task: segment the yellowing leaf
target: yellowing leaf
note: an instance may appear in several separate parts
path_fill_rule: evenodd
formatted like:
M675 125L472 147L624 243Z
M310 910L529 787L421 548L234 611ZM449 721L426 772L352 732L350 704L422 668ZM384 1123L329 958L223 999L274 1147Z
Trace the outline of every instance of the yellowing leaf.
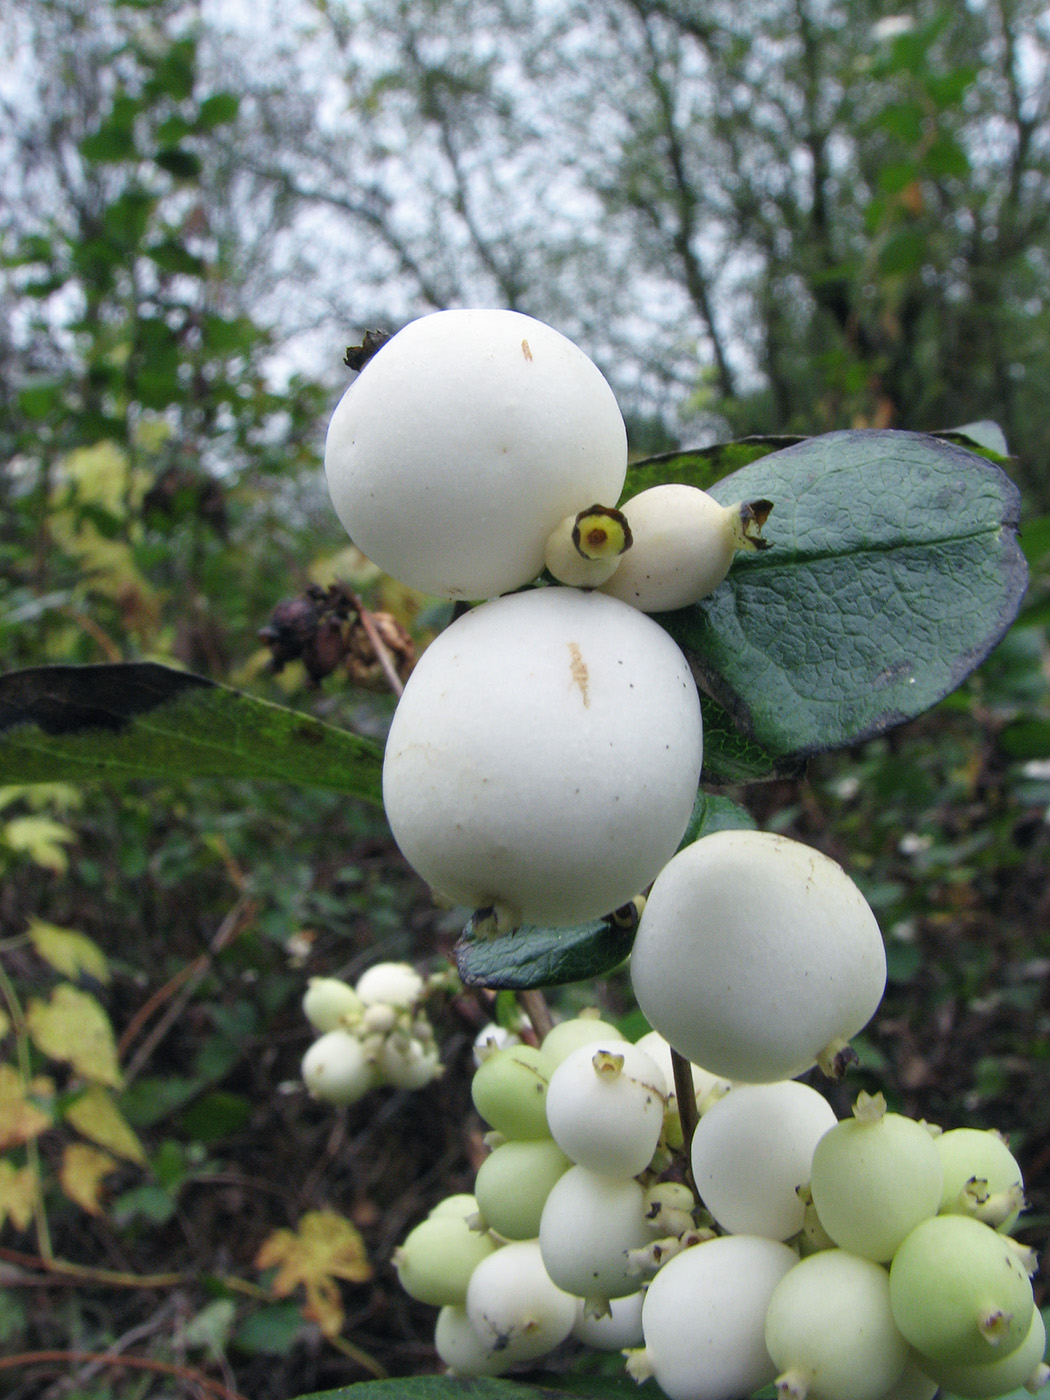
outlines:
M69 1198L89 1214L99 1215L104 1212L99 1198L104 1177L119 1166L117 1160L105 1152L82 1143L71 1143L64 1148L59 1178L62 1189Z
M18 1230L25 1230L32 1221L38 1186L37 1177L29 1166L17 1170L10 1161L0 1159L0 1226L9 1217Z
M66 1109L65 1118L77 1131L95 1143L140 1166L145 1166L146 1156L140 1141L120 1112L109 1093L99 1085L92 1085Z
M110 978L108 963L101 949L87 936L77 931L60 927L32 917L29 924L28 935L37 953L61 974L73 980L83 972L103 983L107 983Z
M12 1065L4 1063L0 1065L0 1150L22 1144L34 1138L51 1126L51 1117L27 1098L25 1087L18 1072Z
M119 1088L122 1083L113 1031L106 1013L95 998L64 982L56 988L49 1003L34 999L30 1001L26 1014L26 1021L32 1039L46 1056L69 1063L77 1074L92 1081Z
M68 858L61 844L75 841L75 833L67 827L45 816L22 816L6 822L0 830L0 838L9 849L18 854L25 854L37 865L60 874L68 869Z
M361 1236L353 1224L334 1211L314 1211L302 1216L297 1233L286 1229L277 1230L266 1239L257 1254L255 1264L259 1270L280 1266L270 1288L277 1297L286 1297L298 1284L306 1288L305 1316L316 1323L325 1336L336 1336L341 1329L344 1315L336 1277L357 1283L366 1281L373 1275Z
M0 1009L0 1041L6 1036L11 1028L11 1022L9 1017L6 1012Z

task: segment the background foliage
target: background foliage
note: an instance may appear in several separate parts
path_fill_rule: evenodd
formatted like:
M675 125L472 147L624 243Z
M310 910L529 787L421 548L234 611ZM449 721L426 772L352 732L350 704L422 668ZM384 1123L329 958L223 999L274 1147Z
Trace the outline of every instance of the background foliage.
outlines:
M439 305L504 304L541 316L581 341L617 386L638 452L698 446L719 437L860 427L940 428L986 418L1003 425L1023 492L1022 541L1034 579L1021 618L979 673L929 714L854 751L814 759L804 777L724 790L762 825L801 837L841 860L861 882L888 937L891 989L837 1110L863 1085L920 1117L1007 1129L1033 1189L1024 1237L1043 1247L1050 1222L1050 909L1047 814L1050 807L1048 370L1048 79L1046 11L1028 0L916 4L910 29L885 4L730 3L339 0L285 7L29 0L0 16L6 76L0 82L0 657L4 670L43 663L164 660L381 741L393 702L336 674L314 687L297 661L274 677L257 633L280 600L341 576L425 640L447 615L377 575L340 535L325 496L318 455L346 344ZM426 1096L374 1096L342 1115L308 1101L297 1081L308 1032L297 1005L308 974L354 975L381 953L434 966L449 954L462 922L433 908L372 807L344 795L217 777L209 780L0 787L0 1269L0 1389L17 1398L232 1394L275 1400L371 1377L432 1371L431 1314L400 1294L388 1262L392 1246L439 1195L468 1186L482 1150L469 1102L470 1042L489 1009L466 994L438 1010L446 1074ZM622 977L562 989L564 1011L596 1000L636 1030Z

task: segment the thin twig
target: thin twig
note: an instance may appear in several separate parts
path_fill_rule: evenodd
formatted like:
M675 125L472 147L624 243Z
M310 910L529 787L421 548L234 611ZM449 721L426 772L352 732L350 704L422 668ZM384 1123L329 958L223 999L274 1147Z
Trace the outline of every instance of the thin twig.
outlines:
M540 1044L553 1027L553 1018L543 993L535 989L531 989L518 992L519 1003L533 1027Z
M380 635L373 616L356 594L350 594L350 599L356 610L392 692L399 698L403 693L404 685L399 676L388 648Z
M221 1382L212 1380L196 1369L150 1358L81 1351L53 1350L31 1351L0 1358L0 1370L47 1363L78 1364L99 1362L103 1364L148 1371L192 1382L217 1400L246 1400L241 1395Z
M687 1180L697 1200L699 1200L689 1164L689 1149L699 1116L698 1112L690 1062L672 1048L671 1058L674 1086L685 1151Z
M188 975L179 974L161 989L168 997L178 990L178 995L141 1044L124 1071L125 1083L130 1083L142 1069L159 1043L179 1018L201 982L213 964L215 956L244 931L254 918L258 909L257 903L246 896L241 896L223 920L212 939L206 952L200 955L190 966ZM126 1031L121 1044L129 1040ZM150 1003L156 1004L158 999L156 994ZM135 1021L141 1023L141 1012Z

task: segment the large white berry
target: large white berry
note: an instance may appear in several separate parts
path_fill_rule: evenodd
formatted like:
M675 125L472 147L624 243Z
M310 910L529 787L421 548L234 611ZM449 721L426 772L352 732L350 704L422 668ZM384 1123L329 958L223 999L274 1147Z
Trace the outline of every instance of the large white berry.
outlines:
M347 1030L336 1028L324 1034L312 1044L303 1057L301 1068L302 1077L311 1095L334 1104L347 1106L358 1101L378 1082L375 1071L359 1038Z
M520 587L542 572L547 537L563 518L596 502L615 506L626 475L627 434L611 388L591 360L567 338L533 318L505 310L449 310L411 322L378 351L347 390L331 418L325 450L325 471L334 508L357 546L382 569L419 591L450 598L483 599Z
M576 1319L576 1299L556 1286L545 1271L537 1240L528 1240L505 1245L479 1263L472 1275L467 1289L466 1310L471 1324L485 1351L498 1353L508 1364L534 1359L547 1353L567 1337Z
M546 1271L559 1287L580 1297L604 1301L638 1291L642 1277L631 1265L628 1254L649 1244L652 1239L645 1220L645 1197L640 1184L631 1177L619 1178L595 1173L575 1165L556 1182L546 1199L540 1225L539 1242Z
M768 1084L740 1085L714 1103L702 1116L692 1137L691 1152L692 1175L704 1204L724 1230L785 1240L802 1230L804 1207L797 1189L808 1181L814 1147L837 1119L829 1102L815 1090L794 1080Z
M876 1011L886 981L885 951L876 919L857 886L835 862L804 844L776 834L733 829L704 837L675 854L656 879L643 911L631 958L631 978L638 1003L647 1020L686 1058L732 1080L767 1082L795 1077L818 1061L827 1066Z
M657 1146L663 1124L666 1086L661 1069L641 1050L630 1042L609 1041L577 1048L552 1073L546 1101L547 1120L554 1140L572 1161L600 1174L631 1177L645 1170Z
M647 1288L642 1314L645 1348L628 1366L639 1381L651 1373L669 1400L737 1400L771 1381L776 1373L764 1341L764 1322L768 1303L775 1287L797 1263L796 1255L784 1244L746 1235L720 1237L691 1247L667 1261Z
M383 770L384 801L393 834L409 862L430 885L458 904L509 909L512 919L538 924L575 924L602 916L629 901L653 879L681 841L694 802L702 758L702 723L697 691L684 657L662 628L639 612L604 595L553 586L496 599L459 618L428 647L409 680L391 723Z

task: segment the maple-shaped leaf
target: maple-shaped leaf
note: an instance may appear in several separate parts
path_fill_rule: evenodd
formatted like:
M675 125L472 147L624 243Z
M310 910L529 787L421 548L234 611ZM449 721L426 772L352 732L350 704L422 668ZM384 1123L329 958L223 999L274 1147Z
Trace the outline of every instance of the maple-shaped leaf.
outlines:
M80 932L51 924L35 917L30 917L28 936L38 954L63 976L75 981L83 972L102 983L106 983L111 979L106 957L96 943Z
M26 1143L48 1129L52 1122L50 1115L27 1097L27 1090L16 1068L3 1062L0 1066L0 1150Z
M97 1216L103 1213L100 1194L104 1177L118 1168L119 1162L108 1153L83 1143L72 1143L65 1146L59 1176L62 1189L70 1199L88 1213Z
M77 1074L88 1080L118 1088L122 1085L115 1040L108 1017L96 998L64 982L54 989L50 1002L31 999L26 1014L26 1022L33 1041L46 1056L69 1063Z
M146 1154L139 1139L118 1109L110 1093L100 1085L91 1086L65 1109L65 1119L81 1134L99 1146L108 1149L123 1158L141 1166L146 1165Z
M38 1177L31 1167L16 1168L9 1160L0 1159L0 1226L9 1218L18 1230L25 1230L32 1221L38 1192Z
M254 1263L261 1271L278 1265L278 1271L270 1285L274 1296L285 1297L301 1284L306 1292L305 1316L316 1323L326 1337L338 1335L345 1318L336 1278L358 1283L367 1281L373 1273L360 1234L351 1222L333 1211L313 1211L301 1217L298 1231L283 1229L275 1231L262 1243Z
M64 874L68 868L68 857L62 845L75 840L75 833L67 827L45 816L39 815L27 815L12 819L4 824L0 834L3 844L15 852L28 855L35 864L58 874Z

